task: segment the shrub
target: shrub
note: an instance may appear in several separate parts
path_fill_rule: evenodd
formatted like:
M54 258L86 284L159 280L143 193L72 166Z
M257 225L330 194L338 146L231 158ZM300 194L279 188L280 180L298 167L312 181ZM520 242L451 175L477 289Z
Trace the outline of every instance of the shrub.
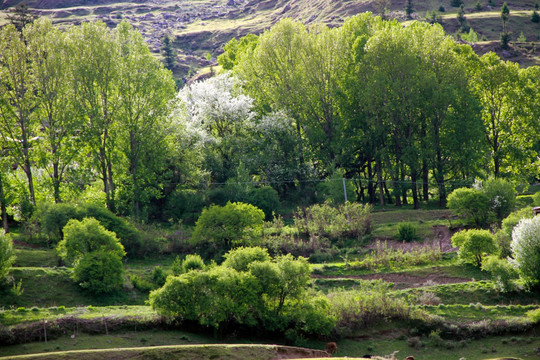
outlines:
M168 196L164 211L164 215L166 219L171 219L176 221L181 219L191 223L195 222L204 205L204 197L198 190L184 189L178 189Z
M512 238L511 247L513 256L513 260L521 276L527 283L532 284L537 283L540 279L540 216L536 216L531 219L522 219L512 232Z
M230 251L224 256L225 260L222 265L227 267L231 267L237 271L247 271L250 264L256 261L263 262L270 260L270 256L267 249L259 247L240 247Z
M484 260L482 266L482 270L490 272L495 285L495 289L501 292L509 292L515 290L515 285L513 281L519 277L517 272L515 268L505 259L501 259L496 256L487 256Z
M496 217L499 222L509 215L514 209L516 202L516 192L514 186L508 181L504 179L493 178L486 181L482 184L482 190L486 195L489 200L490 206Z
M153 284L149 281L137 275L133 274L129 274L129 279L133 285L134 288L140 291L145 292L149 292L155 288L154 284Z
M165 272L161 266L157 266L153 269L152 274L152 280L154 284L158 287L162 287L165 283L167 276L166 272Z
M418 301L423 305L430 305L432 306L441 304L441 300L435 293L431 292L421 292L423 293L419 296Z
M448 195L448 207L452 212L468 221L474 222L477 227L481 227L485 226L489 223L490 213L490 204L489 199L486 194L477 189L465 188L458 188Z
M0 285L4 281L15 259L15 255L14 254L12 241L9 235L6 234L2 231L0 231Z
M280 207L279 196L276 190L269 186L264 186L252 189L247 196L246 202L260 209L264 212L266 221L272 219L274 213L278 211Z
M540 206L540 191L536 192L533 196L533 206Z
M121 289L123 282L123 265L120 257L117 253L101 250L88 253L83 256L75 267L73 278L80 286L95 294L99 294L110 293Z
M416 236L417 231L416 227L413 224L409 223L403 222L398 224L398 231L396 235L397 239L401 241L410 242L416 239L417 235Z
M183 261L178 256L175 260L172 266L172 270L174 275L179 275L188 272L192 270L204 270L205 266L204 262L200 255L196 254L192 255L188 254Z
M48 203L39 206L35 216L41 227L41 232L48 237L51 243L56 244L63 238L63 232L62 230L70 219L80 219L81 217L74 204L66 203L55 204Z
M493 235L488 230L478 230L474 229L472 230L467 230L461 231L453 235L451 240L453 246L460 248L458 252L459 258L466 262L474 264L479 267L482 265L483 256L496 253L497 249Z
M540 16L536 10L535 9L531 15L531 19L530 17L531 22L535 23L539 23L540 21Z
M91 218L84 218L81 222L74 219L70 220L63 230L64 234L64 239L58 245L57 250L60 257L69 264L77 263L82 257L91 252L96 251L101 251L113 253L120 258L124 256L125 252L123 247L114 233L105 229L98 220Z
M502 221L501 228L496 234L497 245L498 245L500 252L500 257L503 258L507 257L511 255L511 250L510 245L512 238L512 233L513 229L522 219L527 218L532 218L532 213L530 208L525 208L518 211L514 212L509 215Z
M336 169L324 182L319 183L317 187L318 199L321 202L329 202L335 205L345 203L345 197L343 183L343 179L345 176L344 171L340 169ZM351 181L346 181L345 186L347 194L348 199L353 197L354 193L354 186Z
M250 204L240 203L229 203L223 207L215 205L208 208L204 209L197 222L194 231L192 239L196 244L204 244L213 247L216 253L220 254L236 246L245 245L251 245L255 243L255 236L260 234L265 216L263 211Z
M450 3L451 6L454 7L459 7L463 4L463 0L451 0Z

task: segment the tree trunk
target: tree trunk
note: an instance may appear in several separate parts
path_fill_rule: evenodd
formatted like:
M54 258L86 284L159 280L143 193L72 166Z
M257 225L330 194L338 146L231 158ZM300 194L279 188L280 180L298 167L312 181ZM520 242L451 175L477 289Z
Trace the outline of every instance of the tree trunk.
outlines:
M385 206L383 181L382 172L382 165L380 159L377 159L376 163L377 181L378 179L379 189L379 203L381 206Z
M52 178L54 197L55 203L61 203L60 190L60 189L59 166L57 161L54 161L53 164L53 180Z
M429 199L429 173L427 163L424 159L422 165L422 179L423 195L423 199L426 203Z
M374 204L376 200L375 201L376 194L376 190L374 186L374 176L371 161L368 160L367 165L367 172L368 182L367 186L369 198L369 203Z
M403 163L401 163L400 170L400 180L401 184L400 185L402 196L402 202L405 206L406 205L408 204L407 193L407 187L405 184L405 173Z
M412 191L413 199L413 208L415 209L419 209L419 203L417 185L417 174L415 168L411 169Z

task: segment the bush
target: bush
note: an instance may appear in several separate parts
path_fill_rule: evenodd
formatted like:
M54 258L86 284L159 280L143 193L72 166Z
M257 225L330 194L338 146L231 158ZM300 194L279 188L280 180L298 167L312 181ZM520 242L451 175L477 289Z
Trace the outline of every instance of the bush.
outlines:
M345 176L344 171L340 169L337 169L327 178L325 182L322 182L317 185L317 189L318 197L319 202L329 202L335 205L345 203L345 197L343 183L343 179ZM348 199L351 199L355 194L354 190L354 186L351 181L346 181L345 186L347 194Z
M14 254L12 241L9 235L3 233L3 231L0 231L0 285L4 281L15 259L15 255Z
M403 222L398 224L398 231L396 235L397 239L400 241L410 242L416 239L417 239L417 234L416 236L417 231L416 227L412 224Z
M172 270L174 275L179 275L188 272L192 270L204 270L205 266L204 262L200 255L196 254L192 255L188 254L183 261L178 256L175 260L172 266Z
M540 191L536 192L533 196L533 206L540 206Z
M198 190L182 189L178 189L168 196L164 211L164 215L166 219L171 219L175 221L182 220L193 224L204 207L204 197Z
M501 259L496 256L487 256L484 260L482 266L482 270L490 272L495 285L495 289L501 292L509 292L515 290L515 285L513 281L519 277L517 272L515 268L505 259Z
M490 206L496 217L499 222L509 215L514 209L516 202L516 192L514 186L507 180L497 178L493 178L486 181L482 184L482 190L486 195L489 200Z
M124 281L123 276L123 265L120 257L116 253L99 250L85 254L74 268L74 273L73 278L80 286L95 294L102 294L109 293L120 290Z
M63 235L63 229L70 219L82 220L85 217L97 219L107 230L114 232L119 239L130 256L138 254L140 239L140 235L137 229L130 224L125 220L115 215L107 209L97 204L85 204L78 206L66 203L59 204L51 204L40 207L36 215L36 220L40 225L42 230L52 243L56 243L62 239Z
M479 190L468 188L458 188L448 195L448 208L455 214L463 218L467 221L472 222L478 227L484 227L489 223L490 215L490 204L489 199L486 194Z
M459 7L463 4L463 0L451 0L450 3L451 6L454 7Z
M508 216L502 221L501 228L496 234L497 245L498 245L500 252L500 257L503 258L507 257L511 255L511 250L510 245L512 238L512 233L513 229L522 219L527 218L532 218L532 213L530 208L525 208L518 211L512 213Z
M513 261L516 266L521 277L529 284L536 284L540 279L540 216L536 216L531 219L522 219L512 232L512 239L511 246L513 257Z
M279 196L276 190L269 186L264 186L252 189L248 194L246 202L260 209L264 212L265 216L265 220L271 220L274 214L279 210L280 204L279 200Z
M534 10L531 16L531 22L535 23L539 23L540 21L540 16L536 10Z
M255 237L260 234L264 221L265 216L263 211L250 204L240 203L229 203L223 207L215 205L208 208L204 209L197 222L194 231L192 239L196 244L204 244L213 248L218 255L229 250L235 246L248 245L253 245L256 241Z
M166 282L167 274L166 273L161 266L157 266L153 269L152 274L152 280L154 284L158 287L162 287L165 283Z
M465 262L471 263L479 267L482 265L482 261L485 255L495 254L497 252L497 248L495 244L494 236L488 230L478 230L474 229L472 230L467 230L461 231L453 235L451 239L453 247L459 247L458 256Z
M83 257L90 252L99 251L109 252L115 254L120 258L125 255L124 248L114 233L105 229L98 220L91 218L86 218L81 221L73 219L69 221L63 230L64 234L64 239L58 245L57 250L60 257L69 264L77 263Z
M263 262L270 260L270 256L267 249L259 247L240 247L230 251L224 256L225 260L222 265L227 267L231 267L237 271L247 271L250 264L256 261Z

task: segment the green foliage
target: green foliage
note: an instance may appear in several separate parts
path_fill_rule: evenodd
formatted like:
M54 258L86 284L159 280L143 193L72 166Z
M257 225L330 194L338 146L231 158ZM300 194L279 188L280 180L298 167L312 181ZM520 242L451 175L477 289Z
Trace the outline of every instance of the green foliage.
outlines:
M240 203L228 203L224 207L215 205L208 208L204 209L196 223L192 239L197 245L206 244L214 249L217 254L225 252L236 246L253 244L257 241L255 237L260 234L265 216L263 211L250 204Z
M264 186L255 188L248 192L246 202L260 209L264 212L265 216L265 220L270 220L273 216L279 210L280 206L279 196L276 190L269 186Z
M463 0L451 0L450 3L451 6L456 7L461 7L459 6L463 5Z
M529 207L527 207L509 214L501 223L501 228L496 234L496 238L500 253L501 258L505 258L511 255L511 250L510 245L512 238L512 232L515 226L523 219L532 217L532 213Z
M396 235L397 239L401 241L410 242L416 239L417 239L417 230L416 226L410 223L404 222L402 222L398 224L398 231Z
M345 203L345 198L343 182L345 175L343 169L336 169L326 180L325 182L321 182L317 187L318 197L321 202L330 202L334 205ZM346 181L345 184L348 200L354 198L354 186L350 181Z
M372 206L348 202L334 207L328 203L320 204L316 204L304 209L299 208L294 215L294 223L300 234L304 234L311 238L315 237L340 238L357 238L369 234L372 230L371 207Z
M510 48L509 47L509 44L511 40L511 34L509 33L501 33L500 36L501 48L506 49Z
M346 336L355 334L364 329L382 321L388 321L389 319L404 320L414 319L417 315L413 312L408 304L405 300L391 297L388 287L383 281L379 281L370 288L366 288L356 291L348 291L343 289L332 292L328 294L331 306L330 307L332 316L337 319L336 333L341 336Z
M187 189L177 189L167 197L164 212L164 217L167 219L171 219L176 221L180 219L191 223L195 222L204 206L204 196L200 191Z
M124 281L123 276L124 268L120 257L117 253L106 250L97 250L84 254L74 269L73 278L80 286L95 294L104 294L114 292L120 290Z
M152 281L157 287L161 287L165 284L167 276L167 274L161 266L156 266L152 271L151 278L152 276Z
M202 271L191 271L176 277L169 277L163 288L153 291L150 295L150 305L161 314L181 320L197 321L200 325L216 328L221 332L229 331L235 327L247 327L258 333L271 332L284 332L288 329L293 329L301 334L328 334L333 327L334 319L328 316L329 304L325 298L314 296L308 296L306 288L310 281L310 266L304 257L296 259L290 255L281 256L271 260L264 248L241 248L225 254L226 262L221 266L214 266Z
M70 264L75 264L88 253L96 251L108 252L117 255L119 259L125 255L124 248L114 233L105 229L98 220L91 218L84 218L81 222L75 219L69 220L63 230L64 234L64 239L59 242L57 249L60 257L66 262Z
M536 192L533 196L533 205L536 206L540 206L540 191Z
M204 270L205 266L204 262L200 255L196 254L188 254L182 261L178 256L175 260L172 267L173 274L177 276L181 274L186 273L192 270Z
M506 259L502 259L497 256L492 255L485 258L482 264L482 270L490 272L494 282L495 287L498 291L503 292L510 292L516 289L515 284L513 280L517 279L519 277L517 271Z
M491 209L499 222L508 216L514 209L516 202L516 192L514 187L508 180L497 178L491 178L483 183L481 190L485 193L489 200Z
M250 264L256 261L261 262L269 261L270 259L267 249L259 247L240 247L229 251L226 255L224 255L225 260L222 265L227 267L231 267L237 271L247 271Z
M467 221L473 222L476 226L481 227L485 226L489 223L490 211L490 204L488 196L479 190L468 188L458 188L451 193L448 197L448 208L455 214L463 218Z
M40 205L34 219L39 223L42 233L47 236L52 243L56 243L61 240L64 235L63 229L71 219L78 220L85 218L96 218L102 226L109 231L114 232L119 239L129 255L136 255L140 245L140 235L137 229L130 224L126 220L115 215L109 210L102 206L90 203L78 205L67 203Z
M407 251L400 249L394 249L388 246L386 242L379 242L377 244L376 249L359 261L358 262L354 262L349 265L351 269L358 269L379 270L384 269L401 270L409 267L428 264L432 264L441 260L442 254L438 248L423 247Z
M536 10L534 10L532 14L530 19L531 21L531 22L535 23L539 23L540 21L540 16Z
M15 255L13 250L13 246L12 242L11 237L0 230L0 285L3 283L12 265L15 260Z
M479 268L482 264L483 259L486 255L495 254L497 250L494 237L489 231L472 229L473 230L463 230L453 235L451 239L453 246L460 248L458 252L459 258L466 262L474 264Z
M540 216L535 216L534 218L521 220L517 226L513 228L511 247L512 251L513 261L518 270L521 277L529 284L537 284L540 280Z

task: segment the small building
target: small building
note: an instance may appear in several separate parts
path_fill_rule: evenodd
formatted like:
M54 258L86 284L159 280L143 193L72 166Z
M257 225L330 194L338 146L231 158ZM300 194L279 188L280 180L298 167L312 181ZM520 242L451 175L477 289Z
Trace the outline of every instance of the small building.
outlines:
M540 214L540 206L536 206L538 207L533 207L532 210L534 216L535 214L535 216Z

